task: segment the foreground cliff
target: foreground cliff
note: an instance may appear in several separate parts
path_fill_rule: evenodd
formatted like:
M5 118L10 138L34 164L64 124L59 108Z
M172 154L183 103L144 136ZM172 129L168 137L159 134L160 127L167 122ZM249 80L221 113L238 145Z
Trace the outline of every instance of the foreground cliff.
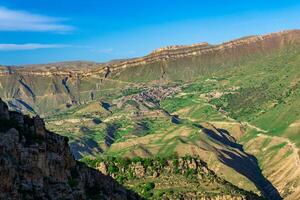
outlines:
M140 199L136 194L124 188L112 179L112 178L84 165L84 164L74 160L70 151L68 144L68 139L46 130L44 124L43 120L38 117L33 118L14 112L9 112L6 104L0 99L0 194L0 199Z

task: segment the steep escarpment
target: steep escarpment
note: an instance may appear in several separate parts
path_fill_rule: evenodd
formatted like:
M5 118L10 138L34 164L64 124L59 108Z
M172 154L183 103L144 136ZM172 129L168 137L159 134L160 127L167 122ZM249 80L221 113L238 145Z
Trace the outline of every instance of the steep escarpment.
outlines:
M68 139L46 130L43 120L37 116L33 118L28 117L16 112L9 111L7 106L0 98L0 195L0 199L141 199L138 195L126 189L113 180L112 178L84 165L84 164L74 160L68 145Z
M238 60L245 56L249 56L249 54L264 53L272 52L273 50L277 50L287 45L300 42L300 31L296 30L294 31L286 31L259 36L248 37L231 41L218 45L211 45L207 43L201 43L188 46L183 45L181 46L171 46L158 49L154 51L150 54L144 57L113 64L113 65L109 67L113 70L118 70L136 66L145 65L158 62L162 62L168 65L172 60L176 60L184 58L197 57L202 58L200 63L207 64L219 64L225 61L229 62L228 61L229 56L231 61Z
M149 81L160 80L163 74L166 81L183 80L192 80L200 75L206 75L217 71L226 70L232 68L236 68L243 63L254 59L258 56L267 56L270 54L291 48L299 47L300 37L300 31L287 31L260 36L255 36L236 40L217 45L209 45L206 43L202 43L198 45L186 46L178 46L160 49L145 57L121 63L114 64L111 68L114 73L111 73L111 77L117 78L126 81L142 82ZM133 78L126 76L129 74L137 78ZM99 74L102 70L98 70Z
M223 61L229 56L233 59L240 58L240 57L255 53L265 53L282 48L286 45L295 44L299 44L300 40L300 30L292 30L290 31L285 31L258 36L252 36L234 40L217 45L211 45L205 42L191 45L178 45L159 48L148 55L140 58L130 59L98 64L89 62L72 62L44 65L28 66L20 69L16 68L6 68L2 69L0 74L3 75L11 73L20 73L26 75L34 75L51 76L62 75L85 76L90 76L95 73L106 73L107 69L111 71L117 71L131 67L150 64L163 61L166 62L176 59L206 55L202 58L204 62L207 58L211 59L218 58Z

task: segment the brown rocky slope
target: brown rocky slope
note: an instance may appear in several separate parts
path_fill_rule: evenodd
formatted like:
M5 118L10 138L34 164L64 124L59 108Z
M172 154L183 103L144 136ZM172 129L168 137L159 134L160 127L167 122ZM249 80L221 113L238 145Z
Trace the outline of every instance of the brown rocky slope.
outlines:
M68 143L68 139L46 130L42 119L38 117L31 118L16 112L9 111L7 106L0 98L0 194L0 199L97 199L141 199L138 195L131 191L124 188L111 178L75 160L70 151Z

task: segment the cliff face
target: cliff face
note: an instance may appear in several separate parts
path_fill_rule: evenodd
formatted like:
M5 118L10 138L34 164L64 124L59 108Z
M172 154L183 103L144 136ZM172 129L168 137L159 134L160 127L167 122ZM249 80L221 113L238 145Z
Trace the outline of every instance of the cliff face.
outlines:
M124 188L113 180L112 178L84 165L73 158L68 145L68 139L46 130L42 119L38 117L31 118L16 112L9 111L7 106L0 98L0 194L0 199L140 199L136 194Z
M16 74L46 76L55 76L59 75L64 76L79 76L83 77L90 76L96 73L105 73L108 66L113 71L141 65L146 65L157 62L166 61L188 57L205 55L208 56L212 55L225 56L228 54L231 56L242 56L253 53L262 52L266 52L272 50L281 48L286 45L300 42L300 30L293 30L289 31L285 31L257 36L251 36L234 40L217 45L211 45L205 42L191 45L179 45L164 47L153 51L153 52L146 56L139 58L123 60L107 63L98 64L89 62L78 62L60 63L45 65L28 66L23 68L16 68L14 67L10 68L4 67L0 68L0 75Z

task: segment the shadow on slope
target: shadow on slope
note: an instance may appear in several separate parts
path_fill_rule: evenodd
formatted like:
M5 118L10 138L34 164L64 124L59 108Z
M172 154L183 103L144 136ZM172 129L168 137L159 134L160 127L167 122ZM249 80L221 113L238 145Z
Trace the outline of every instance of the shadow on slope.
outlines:
M262 192L265 197L271 200L277 200L282 198L276 188L272 184L272 183L265 178L260 168L257 160L254 156L249 154L245 152L242 145L236 143L234 138L224 129L216 129L213 127L216 130L209 129L204 127L200 125L197 125L202 131L212 139L218 142L230 147L231 151L216 147L214 148L217 153L218 159L224 164L232 168L237 172L247 177L250 181L254 183L257 188Z
M85 154L92 155L96 153L103 153L103 150L99 147L98 143L91 139L87 138L80 140L75 140L75 141L70 143L70 147L73 155L76 160L78 160L82 158L82 154Z

